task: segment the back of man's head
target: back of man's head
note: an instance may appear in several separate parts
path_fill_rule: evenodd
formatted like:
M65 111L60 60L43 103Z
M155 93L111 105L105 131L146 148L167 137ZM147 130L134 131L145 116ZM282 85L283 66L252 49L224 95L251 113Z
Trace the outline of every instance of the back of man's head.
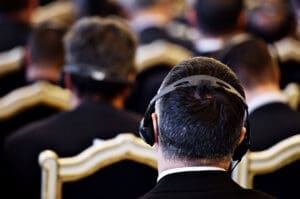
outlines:
M201 31L208 34L218 35L219 34L229 33L235 31L238 23L239 17L241 15L243 8L243 0L197 0L195 7L197 15L197 20Z
M158 126L159 138L165 158L178 160L179 159L188 161L201 159L206 160L229 160L240 140L241 132L245 110L245 105L240 98L236 95L227 91L220 87L215 87L207 81L201 79L198 85L189 87L180 88L180 85L177 89L162 97L157 101L155 109L158 114ZM224 81L236 89L239 94L244 97L244 92L235 74L226 66L220 62L210 58L196 57L182 62L175 66L166 77L160 89L162 89L176 81L183 78L195 75L206 75L214 77Z
M66 31L66 27L58 23L52 22L44 22L40 24L34 28L29 36L28 43L28 48L30 53L30 57L31 65L35 67L42 67L46 66L55 67L59 69L63 66L64 62L64 55L63 38Z
M95 95L99 94L106 98L110 98L116 95L121 88L128 83L128 77L134 69L134 65L136 46L136 37L129 27L124 21L120 19L90 17L79 20L69 31L65 39L66 61L68 67L65 67L65 72L70 73L72 81L77 90L79 95L84 96Z
M133 7L138 8L146 8L150 6L156 5L159 1L162 1L160 0L132 0Z
M254 8L248 11L248 23L247 25L248 31L270 43L277 41L285 37L290 35L296 31L296 16L295 16L291 6L286 0L277 0L270 2L264 2L260 4Z
M74 0L76 11L77 18L92 16L106 17L109 16L119 16L124 17L126 16L125 12L121 6L119 5L117 1L103 0Z
M258 86L266 84L279 84L279 66L272 57L269 50L267 45L264 41L259 39L253 38L233 46L227 48L229 49L225 49L220 58L221 61L231 67L231 68L237 75L241 81L244 88L249 90L254 89Z

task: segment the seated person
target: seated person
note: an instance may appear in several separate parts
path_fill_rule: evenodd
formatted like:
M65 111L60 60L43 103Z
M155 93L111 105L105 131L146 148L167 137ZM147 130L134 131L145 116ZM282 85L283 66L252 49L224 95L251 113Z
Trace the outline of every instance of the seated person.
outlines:
M238 76L245 91L247 101L249 108L249 119L251 132L250 141L250 150L255 151L259 151L267 149L282 140L294 135L299 134L300 130L300 113L292 109L289 105L285 96L280 88L280 70L278 64L271 56L266 43L260 39L250 39L226 51L226 55L221 59L224 63L228 64ZM285 182L300 178L300 172L299 170L300 162L296 162L273 173L254 177L254 187L269 193L279 198L294 198L295 194L298 194L298 188L297 184Z
M28 36L31 30L30 20L34 10L37 5L37 0L3 0L0 4L0 53L8 52L16 48L24 48L27 42ZM0 97L6 94L12 90L21 86L25 86L24 72L26 63L24 57L25 59L25 51L24 49L15 55L17 59L12 65L3 65L1 58L0 71L0 83L1 87L0 92ZM3 68L9 68L4 74L3 72Z
M54 150L59 156L63 157L76 155L90 146L95 138L106 139L112 138L120 133L132 132L137 135L140 117L124 109L124 104L133 83L133 70L136 47L136 40L135 36L126 23L118 19L92 17L90 18L83 18L74 24L68 32L65 38L66 65L64 66L65 84L71 91L77 104L72 110L58 114L52 117L24 127L7 138L5 144L5 156L6 160L9 186L16 191L10 194L11 198L27 198L36 199L40 198L41 174L37 159L40 152L46 149ZM157 171L128 161L119 163L115 166L106 168L105 172L99 172L82 181L71 183L64 185L64 199L89 198L137 198L155 185ZM123 172L132 174L130 178L123 178L119 174Z
M247 107L243 89L234 73L225 65L211 58L195 57L181 62L173 68L164 80L157 94L150 103L140 127L140 133L147 143L154 146L157 150L159 175L157 185L149 192L141 198L149 199L164 198L189 199L204 198L234 198L265 199L273 197L259 191L244 189L233 181L230 176L231 168L231 160L239 162L248 149L249 141L249 134L247 127Z

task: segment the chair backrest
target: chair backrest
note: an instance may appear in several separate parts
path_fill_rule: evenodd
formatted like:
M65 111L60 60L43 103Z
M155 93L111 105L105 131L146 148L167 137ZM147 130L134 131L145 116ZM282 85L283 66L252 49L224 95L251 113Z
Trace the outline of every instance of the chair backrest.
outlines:
M25 52L25 49L22 47L18 46L8 51L0 53L0 77L16 70L19 70L21 66Z
M256 152L248 152L233 172L232 177L237 183L246 188L253 188L253 179L255 175L262 174L267 174L275 171L295 161L300 159L300 135L295 135L281 141L268 149L262 151Z
M31 85L19 88L11 92L0 99L0 120L4 120L4 119L12 117L20 112L38 104L44 104L49 106L54 107L60 110L68 110L72 108L71 92L58 86L43 81L39 81Z
M77 181L93 174L97 171L105 167L124 160L132 160L150 167L156 169L157 167L156 154L153 148L147 145L144 141L130 133L123 133L111 139L102 141L100 144L94 144L76 156L60 158L54 151L46 150L40 153L39 157L39 161L42 171L42 192L41 190L42 199L58 199L62 198L62 184L66 182Z
M293 110L298 110L300 107L300 85L297 83L293 82L286 85L286 86L283 90L283 92L286 97L288 101L287 101L291 108L295 109Z
M154 97L164 78L171 69L174 66L183 60L191 57L192 53L188 50L178 45L167 42L165 41L159 40L153 42L149 44L140 45L137 50L135 64L137 75L134 88L126 103L126 108L130 110L138 113L143 115L145 112L151 99Z
M39 120L44 119L60 112L68 110L73 107L72 96L70 91L49 83L41 81L33 84L16 89L7 94L0 98L0 142L7 136L14 132L20 128L32 122Z

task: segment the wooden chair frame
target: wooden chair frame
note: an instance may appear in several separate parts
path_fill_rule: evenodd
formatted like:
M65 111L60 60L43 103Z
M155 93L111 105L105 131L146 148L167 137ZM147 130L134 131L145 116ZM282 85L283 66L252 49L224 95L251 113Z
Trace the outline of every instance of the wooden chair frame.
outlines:
M239 164L232 174L232 178L238 183L242 186L246 188L253 188L253 179L255 175L260 174L266 174L277 170L295 161L300 159L300 135L295 135L281 141L268 149L262 151L256 152L248 152Z
M124 134L121 134L114 138L109 140L106 140L99 144L95 144L85 150L79 154L71 157L60 158L54 151L46 150L40 153L39 158L39 163L42 169L42 178L41 199L62 199L62 183L66 182L75 181L91 175L100 169L123 160L132 160L149 166L156 169L157 168L156 153L154 149L146 144L143 140L129 133Z

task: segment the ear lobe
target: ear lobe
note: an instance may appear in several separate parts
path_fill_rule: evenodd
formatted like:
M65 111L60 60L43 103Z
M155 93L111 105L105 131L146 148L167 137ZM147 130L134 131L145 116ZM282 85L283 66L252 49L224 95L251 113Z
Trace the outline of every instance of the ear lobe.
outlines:
M158 128L158 117L157 113L153 113L151 114L153 129L154 133L154 137L155 143L158 143L159 138L158 140L159 133Z

